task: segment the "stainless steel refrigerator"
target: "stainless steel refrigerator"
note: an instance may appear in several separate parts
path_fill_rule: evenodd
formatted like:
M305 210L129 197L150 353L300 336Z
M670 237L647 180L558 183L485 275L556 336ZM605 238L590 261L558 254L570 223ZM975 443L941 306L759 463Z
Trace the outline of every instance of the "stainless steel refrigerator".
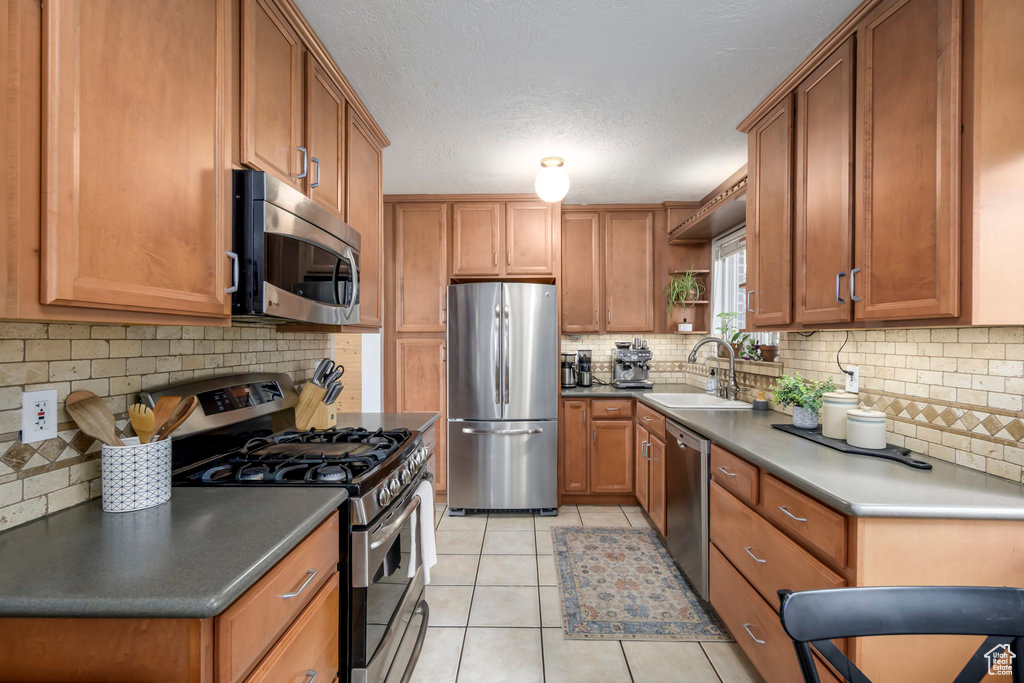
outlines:
M448 422L448 504L452 515L469 510L553 510L557 508L557 425L558 335L556 289L553 285L489 282L448 286L447 364Z

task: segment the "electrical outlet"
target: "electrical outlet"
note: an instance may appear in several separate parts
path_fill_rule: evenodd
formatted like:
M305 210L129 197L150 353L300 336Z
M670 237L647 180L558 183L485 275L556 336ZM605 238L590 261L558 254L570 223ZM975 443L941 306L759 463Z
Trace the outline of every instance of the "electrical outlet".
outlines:
M846 378L846 382L845 391L852 393L859 393L859 385L860 375L858 366L846 366L845 370L847 371Z
M22 427L21 442L30 443L57 437L57 390L42 390L44 391L22 392Z

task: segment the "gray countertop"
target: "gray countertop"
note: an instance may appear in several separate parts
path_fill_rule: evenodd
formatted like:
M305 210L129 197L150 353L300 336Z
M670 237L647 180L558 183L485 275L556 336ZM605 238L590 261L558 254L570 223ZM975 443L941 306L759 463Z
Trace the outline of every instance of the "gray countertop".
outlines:
M361 427L372 430L380 428L389 429L405 428L416 431L424 431L436 422L440 417L438 413L353 413L337 413L337 426L342 427Z
M345 489L291 488L202 488L174 487L170 501L152 509L128 513L104 513L97 499L0 533L0 617L117 617L208 618L220 613L292 549L348 497Z
M649 390L617 390L609 386L562 390L562 397L596 398L618 396L631 396L676 422L707 437L713 442L747 459L772 474L848 515L870 517L908 517L1024 520L1024 486L1007 480L933 458L924 458L934 466L932 470L916 470L900 464L872 457L846 454L771 428L770 424L790 421L789 416L775 411L731 410L673 410L643 396L648 393L690 393L701 391L689 385L661 384Z

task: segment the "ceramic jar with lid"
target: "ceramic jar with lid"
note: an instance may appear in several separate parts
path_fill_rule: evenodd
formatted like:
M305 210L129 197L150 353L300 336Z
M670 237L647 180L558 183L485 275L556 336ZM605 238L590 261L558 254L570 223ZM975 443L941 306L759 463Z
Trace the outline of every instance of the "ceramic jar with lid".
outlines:
M868 449L882 449L886 447L886 416L883 412L869 409L863 405L858 408L847 412L847 441L851 446Z
M823 393L821 417L822 429L822 436L842 440L847 439L847 412L858 407L858 395L842 391Z

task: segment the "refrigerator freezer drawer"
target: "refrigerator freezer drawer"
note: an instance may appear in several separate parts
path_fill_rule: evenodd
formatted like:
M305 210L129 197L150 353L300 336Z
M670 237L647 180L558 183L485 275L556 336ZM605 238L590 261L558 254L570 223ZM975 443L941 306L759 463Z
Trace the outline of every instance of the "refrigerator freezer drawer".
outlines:
M448 505L453 508L507 510L557 508L557 421L515 421L475 422L449 421L448 429Z

